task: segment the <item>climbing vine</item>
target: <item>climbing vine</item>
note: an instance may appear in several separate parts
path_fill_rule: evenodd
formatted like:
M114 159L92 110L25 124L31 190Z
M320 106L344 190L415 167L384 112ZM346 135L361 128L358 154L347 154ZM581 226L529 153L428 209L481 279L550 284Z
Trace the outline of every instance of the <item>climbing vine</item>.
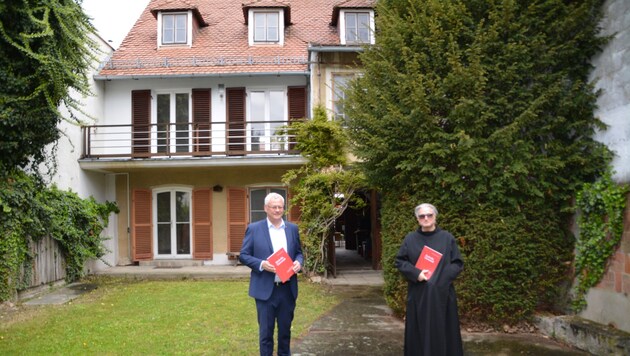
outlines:
M578 192L577 199L579 236L576 245L575 269L576 279L575 293L573 303L573 307L576 312L583 310L586 306L585 296L589 289L599 283L605 272L609 261L621 239L623 231L623 214L626 203L626 195L629 191L628 186L616 184L612 179L610 171L598 180L593 183L584 184L582 190Z
M29 273L34 257L29 247L48 235L57 241L65 261L66 281L74 281L83 276L85 263L90 259L101 258L107 252L101 232L107 226L110 213L119 211L114 202L97 203L93 197L82 199L75 192L59 190L56 186L47 187L35 176L17 170L0 178L0 301L11 299L17 291L28 287Z
M297 204L301 210L299 225L305 261L304 270L310 274L323 273L326 269L326 255L325 246L326 240L330 235L336 219L340 217L347 207L361 207L364 203L355 192L366 187L363 175L347 166L347 156L348 144L347 137L338 121L329 120L323 107L319 106L314 109L313 120L293 123L288 131L297 138L297 148L308 161L302 167L286 172L282 180L291 187L292 194L290 204Z

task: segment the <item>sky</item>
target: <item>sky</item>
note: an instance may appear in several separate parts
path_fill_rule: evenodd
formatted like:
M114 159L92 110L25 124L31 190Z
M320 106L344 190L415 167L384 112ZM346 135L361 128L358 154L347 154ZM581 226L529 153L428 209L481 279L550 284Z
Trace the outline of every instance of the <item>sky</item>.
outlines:
M105 40L109 42L111 46L117 49L124 38L149 2L149 0L83 0L82 5L86 14L92 19L92 23L96 28L100 36Z

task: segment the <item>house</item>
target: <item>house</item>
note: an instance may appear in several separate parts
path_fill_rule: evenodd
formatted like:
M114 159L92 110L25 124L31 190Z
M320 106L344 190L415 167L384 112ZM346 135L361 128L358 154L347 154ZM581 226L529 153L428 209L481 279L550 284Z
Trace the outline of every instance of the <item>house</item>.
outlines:
M323 104L335 118L343 118L341 87L359 71L356 59L363 46L374 43L374 0L260 0L247 2L230 0L151 0L121 45L94 76L101 90L102 109L95 124L83 127L82 154L78 162L83 171L104 181L107 199L118 203L121 212L110 221L111 253L107 258L112 266L137 263L153 265L199 265L228 264L240 248L247 224L265 217L262 200L268 192L276 192L288 198L291 190L281 182L282 174L306 162L295 148L295 139L281 130L296 120L309 119L314 105ZM299 209L288 207L288 220L296 220ZM376 203L370 213L376 215Z

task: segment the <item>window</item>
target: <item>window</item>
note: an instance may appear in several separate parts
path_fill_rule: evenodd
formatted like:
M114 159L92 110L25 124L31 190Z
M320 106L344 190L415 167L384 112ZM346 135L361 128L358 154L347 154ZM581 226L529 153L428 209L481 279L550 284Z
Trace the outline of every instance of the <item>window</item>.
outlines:
M373 11L346 11L342 10L341 23L341 40L342 44L373 44L373 37L371 33L373 26Z
M264 200L266 196L270 193L274 192L280 194L284 198L285 202L285 213L286 215L287 199L287 194L286 189L282 188L251 188L250 191L250 197L249 201L250 207L250 222L258 221L266 218L266 214L264 210Z
M161 94L157 94L157 115L156 119L157 123L157 152L167 154L173 152L191 152L190 147L190 99L190 93L165 93Z
M332 100L334 119L344 122L346 118L343 106L343 101L345 98L345 92L344 92L348 85L349 81L354 78L354 74L332 74Z
M178 13L176 14L162 14L162 23L161 21L162 29L162 44L188 44L187 35L188 34L187 27L188 18L187 14Z
M268 44L283 44L284 38L284 12L276 9L257 9L249 11L249 45Z
M154 242L155 249L154 253L157 258L191 257L192 252L191 249L191 190L184 188L166 188L153 190L153 207L155 219L154 232L155 239Z
M256 12L254 15L254 42L278 42L279 38L279 24L278 19L279 17L277 12Z
M286 149L285 140L285 136L279 134L278 130L286 124L285 92L282 90L252 90L249 94L249 117L248 128L250 149L253 151L267 151L282 150Z

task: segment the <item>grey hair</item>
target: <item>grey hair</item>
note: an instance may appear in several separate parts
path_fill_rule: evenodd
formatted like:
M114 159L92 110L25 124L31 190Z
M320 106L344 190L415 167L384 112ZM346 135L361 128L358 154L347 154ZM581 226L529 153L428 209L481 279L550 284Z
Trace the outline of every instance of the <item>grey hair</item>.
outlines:
M415 207L414 211L416 218L418 215L419 210L424 209L422 208L427 208L431 209L434 213L434 214L437 218L438 212L437 208L433 205L428 203L423 203Z
M284 205L284 198L280 194L273 192L267 195L264 200L264 205L267 206L271 200L281 200L283 205Z

